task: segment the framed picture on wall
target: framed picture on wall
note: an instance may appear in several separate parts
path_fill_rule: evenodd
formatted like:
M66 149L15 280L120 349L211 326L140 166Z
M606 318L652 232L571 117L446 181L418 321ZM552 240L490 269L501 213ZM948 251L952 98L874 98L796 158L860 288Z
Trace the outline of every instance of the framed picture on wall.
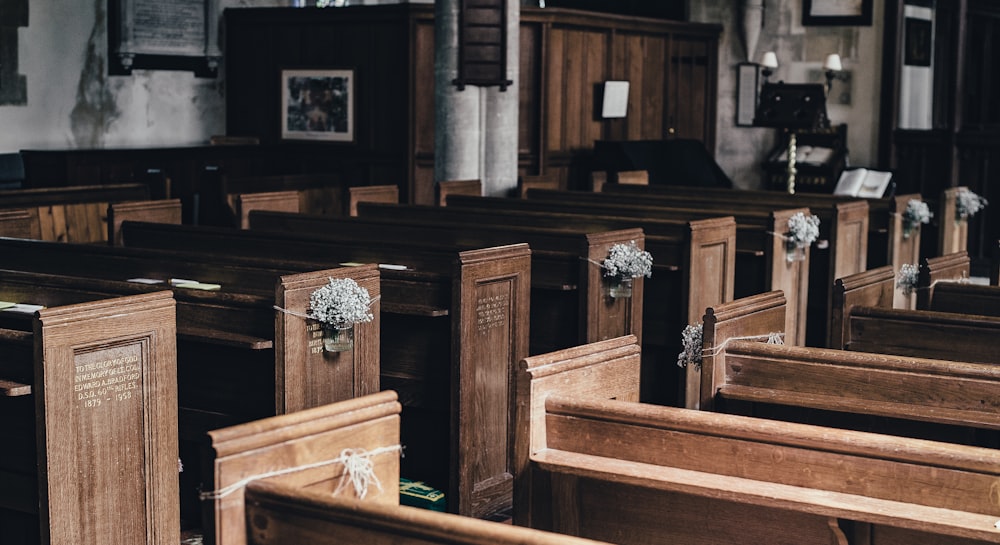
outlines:
M870 26L872 22L873 0L803 0L803 10L802 23L806 26Z
M287 140L310 140L344 142L354 142L354 106L355 80L354 69L286 69L281 71L281 138Z

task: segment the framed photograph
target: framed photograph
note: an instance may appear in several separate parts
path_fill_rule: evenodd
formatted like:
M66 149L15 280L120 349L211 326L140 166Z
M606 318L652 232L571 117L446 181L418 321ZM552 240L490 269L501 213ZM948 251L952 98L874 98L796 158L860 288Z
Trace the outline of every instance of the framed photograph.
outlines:
M738 74L736 113L736 126L743 127L749 127L754 125L754 118L757 106L759 81L759 66L755 63L744 62L738 65Z
M281 138L288 140L310 140L344 142L354 142L354 106L355 80L354 69L288 69L281 71Z
M872 22L873 0L803 0L803 11L802 24L806 26L870 26Z

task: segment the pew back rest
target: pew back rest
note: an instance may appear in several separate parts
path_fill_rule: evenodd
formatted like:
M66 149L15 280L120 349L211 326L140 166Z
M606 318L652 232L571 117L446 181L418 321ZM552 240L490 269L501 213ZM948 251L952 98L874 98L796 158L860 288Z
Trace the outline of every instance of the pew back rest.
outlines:
M348 542L352 543L410 545L599 545L595 541L520 527L404 506L392 506L366 501L346 500L313 491L262 482L248 484L246 495L247 525L250 529L248 540L249 545L273 545L288 543L309 543L313 545L329 545Z
M856 307L874 307L892 309L894 304L895 273L890 266L886 266L835 279L833 287L830 314L830 341L828 346L832 348L842 348L851 338L851 312Z
M121 231L121 226L124 221L143 221L178 225L182 223L182 205L180 199L162 199L156 200L114 202L109 204L107 214L108 240L112 246L123 246Z
M348 199L346 215L351 216L358 216L358 204L361 202L399 203L399 187L396 185L375 185L371 186L356 186L348 188Z
M724 477L718 480L703 476L704 491L687 490L696 494L716 495L725 490L730 498L750 491L767 496L760 488L728 477L749 480L777 491L786 487L814 490L800 499L806 502L824 503L826 498L815 493L815 489L852 498L864 509L869 499L886 500L885 508L895 505L896 514L874 511L865 516L869 522L884 522L877 518L911 517L900 503L979 515L980 535L1000 535L1000 529L993 527L1000 510L994 496L1000 472L1000 452L995 450L829 428L610 400L593 400L550 396L546 402L546 450L532 456L542 466L549 460L616 460L624 463L607 467L647 467L650 475L667 475L652 468L668 468ZM677 474L678 480L689 480L689 475Z

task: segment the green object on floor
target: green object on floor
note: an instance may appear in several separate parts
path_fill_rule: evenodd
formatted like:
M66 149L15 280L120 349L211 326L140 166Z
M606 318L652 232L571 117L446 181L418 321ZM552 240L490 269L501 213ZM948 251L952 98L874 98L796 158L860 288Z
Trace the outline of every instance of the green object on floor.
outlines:
M400 478L399 489L400 499L400 503L404 505L422 508L442 512L446 511L446 502L444 493L431 487L420 481L414 481L404 478Z

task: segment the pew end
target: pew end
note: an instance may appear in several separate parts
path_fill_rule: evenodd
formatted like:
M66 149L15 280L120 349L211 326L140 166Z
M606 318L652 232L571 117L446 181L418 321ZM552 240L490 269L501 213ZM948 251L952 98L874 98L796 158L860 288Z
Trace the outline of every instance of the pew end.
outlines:
M854 307L873 307L891 309L894 305L895 273L889 265L836 279L833 287L830 319L829 348L844 349L852 337L850 316Z
M516 190L517 196L522 199L527 198L527 192L531 189L549 189L556 190L560 189L560 182L557 174L548 174L544 175L537 175L533 176L527 175L519 177Z
M934 293L938 283L943 282L953 283L970 280L971 260L966 250L939 256L920 259L918 283L916 294L916 308L924 310L939 310L934 308ZM951 312L973 312L959 308L954 308Z
M960 219L957 215L956 204L959 193L968 189L965 185L946 189L941 194L937 216L940 230L938 241L937 255L942 256L968 250L968 221Z
M396 185L374 185L372 186L354 186L347 188L348 195L347 202L347 209L345 215L354 217L358 215L358 203L363 202L374 202L399 204L399 187Z
M641 351L635 335L628 335L522 359L518 365L516 393L514 455L514 523L521 526L534 527L531 519L534 479L529 466L530 455L546 448L545 419L545 399L550 395L568 393L596 399L616 399L638 402L641 361Z
M780 290L743 298L706 309L703 321L703 336L699 409L710 411L714 410L715 394L719 387L725 383L725 347L732 340L766 340L773 334L782 333L786 322L785 296Z
M124 221L140 221L180 225L182 221L182 205L180 199L164 199L160 200L116 202L109 204L107 213L108 241L112 246L123 246L123 240L121 232L121 226Z
M435 186L435 201L438 206L446 206L448 196L454 194L458 195L483 196L483 185L481 180L477 179L471 179L469 180L459 180L439 181Z

